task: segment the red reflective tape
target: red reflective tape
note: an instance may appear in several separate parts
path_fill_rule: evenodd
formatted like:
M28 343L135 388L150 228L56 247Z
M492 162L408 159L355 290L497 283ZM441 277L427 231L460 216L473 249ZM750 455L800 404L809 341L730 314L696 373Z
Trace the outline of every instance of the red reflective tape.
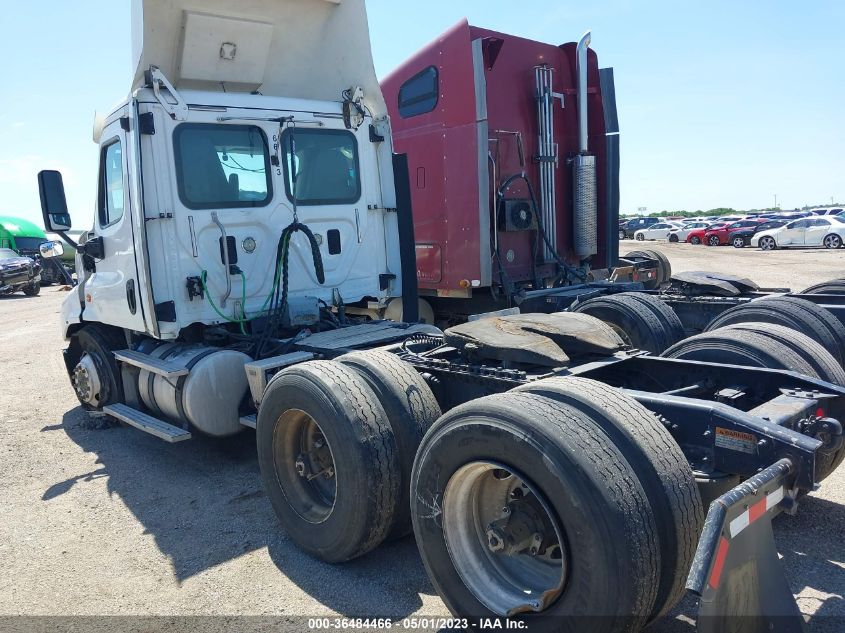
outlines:
M757 502L749 508L749 523L752 523L759 518L765 514L767 510L767 500L764 496L764 498Z
M711 573L709 583L714 590L718 588L726 557L728 552L729 542L725 537L721 537L718 546L715 559Z

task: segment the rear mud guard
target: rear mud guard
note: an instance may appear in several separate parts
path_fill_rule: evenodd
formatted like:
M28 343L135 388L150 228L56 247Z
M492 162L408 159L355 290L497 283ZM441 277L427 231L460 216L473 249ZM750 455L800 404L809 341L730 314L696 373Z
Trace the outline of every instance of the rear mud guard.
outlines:
M784 575L775 546L771 521L780 511L795 504L786 483L793 471L793 463L785 457L713 501L710 506L687 583L686 588L700 598L697 626L700 633L734 632L741 633L795 633L806 631L806 626Z

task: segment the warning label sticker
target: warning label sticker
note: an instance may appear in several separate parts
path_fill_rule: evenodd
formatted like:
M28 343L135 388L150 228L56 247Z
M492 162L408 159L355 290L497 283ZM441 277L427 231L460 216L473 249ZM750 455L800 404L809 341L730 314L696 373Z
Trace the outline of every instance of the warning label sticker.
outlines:
M752 454L756 454L756 437L752 434L719 427L716 427L715 445L722 448Z

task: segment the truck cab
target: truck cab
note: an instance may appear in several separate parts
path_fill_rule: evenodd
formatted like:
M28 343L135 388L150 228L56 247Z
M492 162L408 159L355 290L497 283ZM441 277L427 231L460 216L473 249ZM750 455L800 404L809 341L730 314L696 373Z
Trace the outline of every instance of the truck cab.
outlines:
M403 293L399 226L410 219L410 207L397 202L390 123L374 70L363 0L258 1L236 9L222 0L187 1L135 0L132 6L134 73L128 98L95 120L93 137L100 150L94 225L81 237L76 261L79 286L62 305L62 326L69 345L64 358L79 398L89 409L128 403L186 425L192 418L180 405L169 417L139 383L148 375L168 375L160 366L165 359L192 359L235 346L240 356L216 355L237 377L233 392L225 394L229 431L238 431L238 401L246 390L245 363L270 354L280 340L334 326L346 311L380 309ZM60 173L46 170L38 176L46 228L66 237L71 224Z

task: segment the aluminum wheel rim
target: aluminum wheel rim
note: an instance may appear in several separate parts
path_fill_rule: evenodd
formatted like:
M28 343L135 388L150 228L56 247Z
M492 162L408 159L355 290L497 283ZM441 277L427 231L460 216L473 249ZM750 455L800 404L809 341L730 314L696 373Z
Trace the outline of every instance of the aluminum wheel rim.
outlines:
M442 511L444 537L449 554L456 571L465 585L482 604L497 615L506 616L528 612L542 612L562 594L568 571L568 559L563 531L543 498L530 482L503 465L487 461L476 461L464 465L452 475L444 491Z
M837 236L829 235L824 239L824 245L828 248L839 248L839 239Z
M278 481L288 502L294 511L305 521L316 524L324 522L332 513L337 497L337 480L332 450L322 430L312 416L299 409L289 409L279 416L274 432L273 443L273 453L274 467Z
M745 241L740 238L734 238L733 245L737 248L744 246L744 242Z
M709 244L712 246L718 246L719 244L719 240L716 236L709 238Z
M765 237L760 242L760 246L762 250L770 250L773 248L774 242L772 238Z

